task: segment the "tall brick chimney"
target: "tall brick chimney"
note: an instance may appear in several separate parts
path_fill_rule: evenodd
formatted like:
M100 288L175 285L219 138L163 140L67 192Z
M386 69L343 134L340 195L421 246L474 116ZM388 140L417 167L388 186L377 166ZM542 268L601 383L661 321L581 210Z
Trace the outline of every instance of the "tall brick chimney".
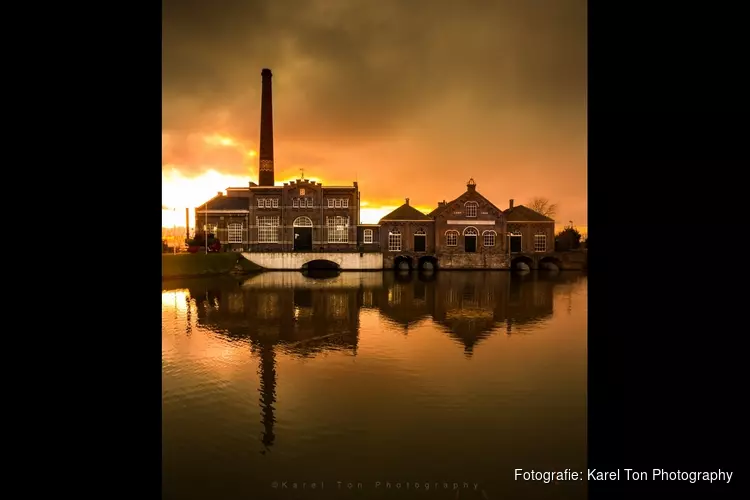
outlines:
M509 202L509 208L512 209L514 208L514 199L510 199Z
M272 74L270 69L266 68L261 71L262 81L261 110L259 157L259 186L274 186L274 163L273 140L273 121L272 98Z

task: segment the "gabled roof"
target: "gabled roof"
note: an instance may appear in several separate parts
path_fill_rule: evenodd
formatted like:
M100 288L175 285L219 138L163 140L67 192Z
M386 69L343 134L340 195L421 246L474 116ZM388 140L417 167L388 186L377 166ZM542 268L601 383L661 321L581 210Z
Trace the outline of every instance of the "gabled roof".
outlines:
M231 196L233 197L223 196L216 196L210 200L205 204L195 207L196 210L201 211L208 209L209 211L214 210L249 210L249 197L239 197Z
M429 216L434 219L449 207L453 205L457 201L472 191L468 189L458 197L445 204L445 205L436 207L433 211L430 212ZM488 199L479 193L478 191L474 190L473 192L474 194L500 213L504 212L495 205Z
M507 222L554 222L554 220L531 209L522 205L518 205L508 209L503 212Z
M406 203L405 203L390 213L381 218L379 222L386 221L396 221L400 220L402 221L406 220L411 221L430 221L433 219Z

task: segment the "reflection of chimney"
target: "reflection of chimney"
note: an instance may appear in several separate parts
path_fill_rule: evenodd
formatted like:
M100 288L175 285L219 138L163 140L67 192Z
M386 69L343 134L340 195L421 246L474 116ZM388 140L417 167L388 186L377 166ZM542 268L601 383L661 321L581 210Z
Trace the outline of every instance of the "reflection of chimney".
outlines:
M509 208L512 209L514 208L514 199L510 199L509 202Z
M260 347L260 397L260 403L264 430L261 440L266 450L275 442L274 426L275 424L274 407L276 400L276 363L274 349L272 345L261 344Z
M273 122L272 99L272 76L271 69L262 69L261 112L259 158L259 186L274 186L274 163L273 140Z

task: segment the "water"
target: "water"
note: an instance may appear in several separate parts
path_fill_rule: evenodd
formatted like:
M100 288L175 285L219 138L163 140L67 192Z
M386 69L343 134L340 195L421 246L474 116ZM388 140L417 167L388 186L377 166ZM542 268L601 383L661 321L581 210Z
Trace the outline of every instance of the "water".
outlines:
M163 428L163 493L165 499L386 498L585 499L586 481L551 484L514 481L514 469L586 471L586 379L587 277L576 273L512 275L505 272L444 272L425 277L376 272L318 276L276 271L245 279L202 279L164 283L162 297Z

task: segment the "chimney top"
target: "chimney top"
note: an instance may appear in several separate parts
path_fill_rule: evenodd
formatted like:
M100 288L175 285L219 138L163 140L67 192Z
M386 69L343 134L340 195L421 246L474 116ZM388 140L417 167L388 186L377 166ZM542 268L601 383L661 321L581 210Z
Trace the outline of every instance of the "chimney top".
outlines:
M473 178L470 178L467 184L467 186L468 190L473 191L476 189L476 184Z
M217 196L221 197L222 195L223 197L223 192L219 191L218 193L217 191Z
M261 75L264 77L271 77L272 75L271 69L265 68L263 70L262 68Z
M510 199L509 202L509 207L510 209L514 208L514 199Z
M409 205L409 200L410 202L409 198L405 198L405 204L408 205Z

